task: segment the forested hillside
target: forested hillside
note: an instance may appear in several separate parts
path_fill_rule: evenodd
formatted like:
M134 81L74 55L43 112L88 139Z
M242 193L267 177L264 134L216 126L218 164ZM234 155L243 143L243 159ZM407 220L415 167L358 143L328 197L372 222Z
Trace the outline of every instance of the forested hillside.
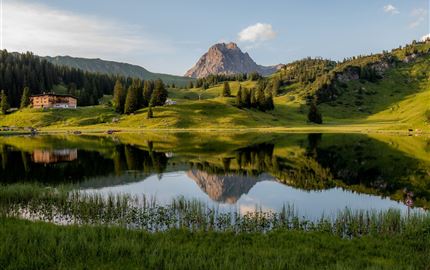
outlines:
M67 56L57 56L55 57L44 57L47 61L59 66L64 66L89 72L96 73L127 77L138 78L142 80L154 80L159 79L168 84L174 84L180 86L185 86L189 82L194 81L191 78L171 75L167 74L153 73L142 67L141 66L99 59L80 58Z
M111 95L117 78L127 85L131 84L132 79L128 78L104 74L99 74L87 72L73 68L56 66L30 53L21 54L17 53L10 53L5 50L0 52L0 89L4 90L6 94L11 107L18 107L24 87L29 87L31 94L38 94L44 92L49 92L55 90L78 96L78 101L80 106L91 105L97 104L99 98L106 94Z

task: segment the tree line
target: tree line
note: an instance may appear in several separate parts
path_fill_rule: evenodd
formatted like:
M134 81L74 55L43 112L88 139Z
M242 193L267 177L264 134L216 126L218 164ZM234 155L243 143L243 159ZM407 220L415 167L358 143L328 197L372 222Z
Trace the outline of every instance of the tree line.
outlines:
M195 87L196 88L200 88L207 89L220 83L230 81L240 81L238 82L247 81L255 81L259 80L263 78L258 72L253 72L249 73L227 74L213 74L209 75L206 77L197 79L194 83L191 80L188 84L186 88L190 89Z
M260 83L256 88L250 88L252 89L242 88L241 84L236 95L235 106L239 108L256 109L264 112L269 111L275 109L274 104L272 91L268 90L269 88L265 87L265 84ZM224 82L222 91L221 95L224 97L231 97L231 91L230 87L229 82Z
M148 119L153 117L152 107L157 106L163 106L167 100L168 94L166 87L161 79L153 81L147 80L143 81L138 79L134 79L129 86L125 85L120 79L116 81L113 92L113 98L112 102L116 112L120 113L129 114L133 113L139 109L149 107L148 114Z
M111 94L117 79L120 78L124 81L131 81L131 79L108 75L85 72L81 70L67 67L56 66L37 56L29 52L21 54L19 53L10 53L3 49L0 53L0 89L3 89L6 96L11 107L20 107L21 99L25 88L28 87L30 95L46 92L50 92L58 85L64 85L67 89L67 93L78 97L78 106L98 105L98 100L105 94Z

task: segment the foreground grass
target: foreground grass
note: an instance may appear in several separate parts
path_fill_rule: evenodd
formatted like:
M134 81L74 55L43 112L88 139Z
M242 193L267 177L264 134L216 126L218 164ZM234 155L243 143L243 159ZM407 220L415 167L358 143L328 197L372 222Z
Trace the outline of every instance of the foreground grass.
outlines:
M192 232L184 230L176 230L160 233L151 233L114 227L92 226L57 226L40 222L36 223L8 218L0 218L0 264L3 269L171 269L428 269L430 265L430 240L429 231L417 231L390 237L366 237L350 240L342 239L327 233L277 230L264 234L259 233L205 232Z
M332 223L328 220L313 224L298 220L296 216L276 216L252 215L238 220L235 215L212 215L205 211L202 204L180 200L170 206L162 207L150 203L142 207L133 206L134 199L126 196L106 198L91 196L78 197L69 193L70 187L48 188L34 184L14 184L0 187L0 269L7 269L430 269L430 218L426 217L405 219L395 212L371 216L368 220L365 215L344 212ZM66 214L79 220L78 225L59 226L44 222L33 222L14 218L9 211L15 206L28 210L36 216L42 214L47 221L56 213ZM135 224L132 230L127 222ZM161 232L155 227L160 225ZM222 228L218 224L227 225Z

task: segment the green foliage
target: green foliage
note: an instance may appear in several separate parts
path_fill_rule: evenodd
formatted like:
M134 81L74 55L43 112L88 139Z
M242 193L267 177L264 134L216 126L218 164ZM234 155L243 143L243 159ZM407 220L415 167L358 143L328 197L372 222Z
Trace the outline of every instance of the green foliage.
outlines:
M280 87L280 80L276 78L272 81L272 92L273 96L275 96L279 95Z
M0 104L0 109L2 113L2 114L6 114L7 112L10 108L9 101L8 103L8 98L4 90L1 90L0 99L1 99Z
M225 83L224 81L222 95L224 97L230 97L231 95L231 91L229 83L226 81Z
M194 88L194 85L192 81L190 81L187 86L188 89L190 89Z
M124 112L125 114L129 114L133 113L139 109L140 107L140 103L139 105L140 100L139 96L142 94L141 89L139 84L135 79L128 89L124 107Z
M126 78L137 78L141 80L153 80L160 79L169 84L174 84L178 86L186 86L189 81L196 81L192 78L151 72L140 66L124 63L94 59L80 58L65 56L58 56L56 57L43 57L42 59L52 63L57 66L65 66L77 70L82 70L86 72L102 74L106 74L109 76L118 76Z
M113 104L116 112L120 113L124 112L124 109L126 97L127 94L121 81L119 80L117 80L114 87L113 94Z
M168 96L168 92L162 80L156 80L154 84L154 90L151 96L150 106L162 106L164 105L166 101Z
M208 88L216 85L223 82L233 81L242 82L248 80L252 81L256 81L261 78L262 78L258 73L242 74L238 73L240 74L229 75L223 74L211 74L204 78L199 78L195 83L195 87L200 88L206 89Z
M240 85L236 96L236 105L238 108L242 108L244 106L243 101L243 97L242 88Z
M30 91L29 87L25 87L23 91L23 93L21 99L20 108L22 109L28 107L30 104Z
M311 122L318 124L322 124L323 122L321 113L319 111L315 102L312 102L310 105L310 106L308 114L308 120Z
M77 69L54 65L30 53L21 54L17 53L10 53L5 50L0 51L0 73L4 75L0 77L0 89L6 89L8 94L8 99L12 107L20 107L22 94L25 87L29 87L33 94L39 94L43 92L51 92L56 86L61 85L68 87L73 85L72 90L77 93L68 93L79 97L78 101L80 106L95 105L104 94L112 94L112 90L116 81L119 76L91 73L82 71ZM123 80L126 78L119 77Z
M283 85L287 85L299 82L305 85L311 83L317 79L320 76L325 74L331 70L336 66L336 62L319 58L304 58L306 59L299 60L286 65L277 73L273 76L274 86L277 80Z
M148 107L151 100L151 98L154 88L154 82L152 81L147 80L145 81L144 82L143 99L143 107Z

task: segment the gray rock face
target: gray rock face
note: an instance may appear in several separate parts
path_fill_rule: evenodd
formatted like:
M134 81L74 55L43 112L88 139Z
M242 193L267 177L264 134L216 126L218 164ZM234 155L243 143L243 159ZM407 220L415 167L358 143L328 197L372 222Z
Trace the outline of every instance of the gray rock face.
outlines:
M224 74L228 75L242 73L258 72L260 75L266 76L276 72L280 67L280 65L274 66L265 66L257 65L249 55L248 53L243 53L237 45L238 44L232 43L221 43L213 45L198 61L195 66L188 71L185 75L187 77L198 78L202 78L212 74Z
M189 170L187 173L188 177L194 180L201 189L214 201L232 204L237 202L237 201L243 194L247 194L256 183L263 180L273 180L273 178L267 175L263 175L260 177L251 177L232 175L220 175L210 174L206 172L198 170Z

